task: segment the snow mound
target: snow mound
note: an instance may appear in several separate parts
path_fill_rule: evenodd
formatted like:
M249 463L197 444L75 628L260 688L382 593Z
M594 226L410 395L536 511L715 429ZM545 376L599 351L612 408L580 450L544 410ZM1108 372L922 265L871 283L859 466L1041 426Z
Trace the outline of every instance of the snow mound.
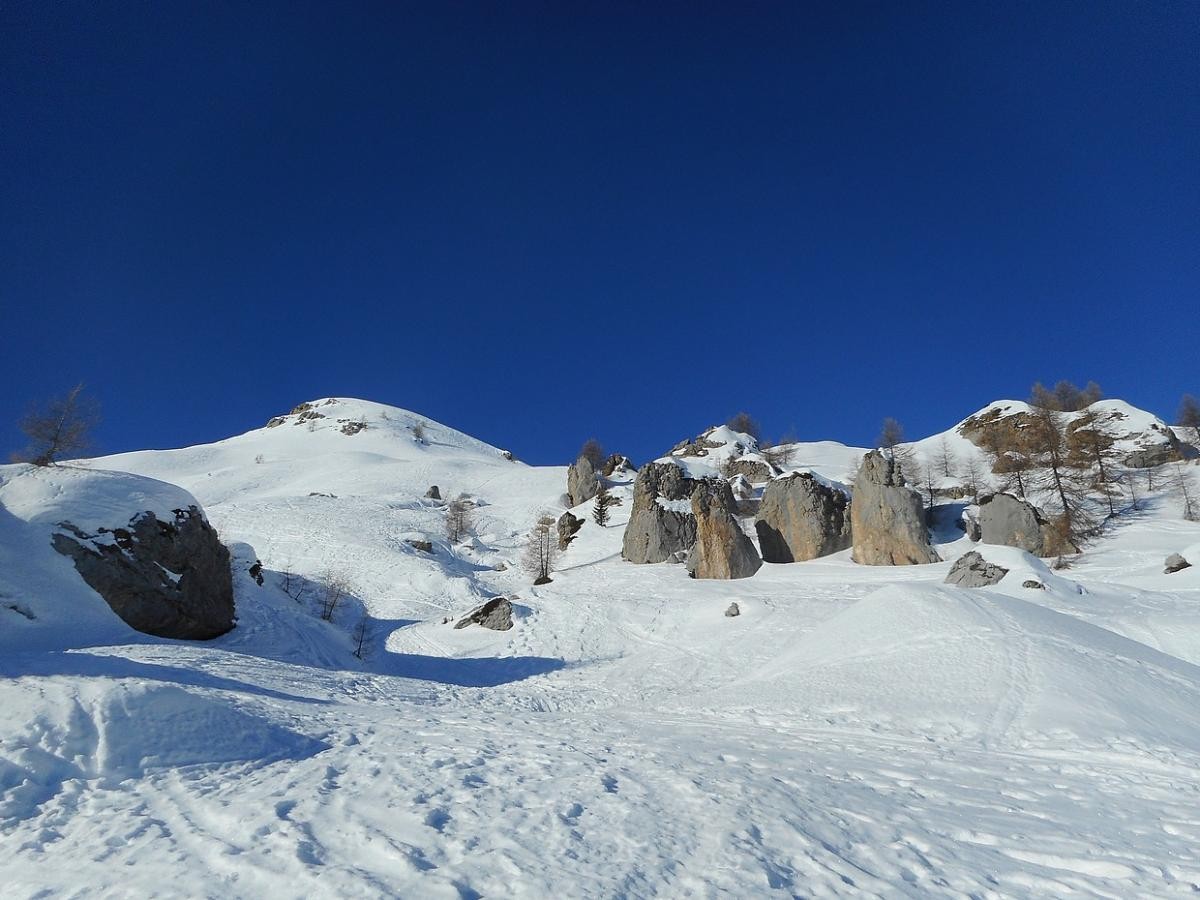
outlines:
M842 726L912 730L925 737L979 741L986 746L1036 746L1045 742L1099 745L1103 747L1176 745L1200 750L1200 668L1068 615L996 592L915 585L887 586L820 624L752 679L761 690L746 685L754 699L797 698L806 717Z
M105 678L71 681L55 676L34 683L26 679L8 683L0 719L4 736L0 743L0 817L22 818L60 789L64 781L99 779L112 783L166 768L239 762L306 758L327 748L323 743L293 732L238 707L222 696L196 693L174 685ZM113 672L120 670L122 660L111 661ZM28 703L30 693L38 694L36 706ZM97 666L104 667L103 657L95 657Z
M70 560L53 550L50 540L61 522L70 522L90 533L125 526L145 510L168 522L174 518L173 510L201 506L191 494L176 485L131 474L67 466L42 467L11 465L0 467L0 654L28 650L74 648L101 644L139 641L144 638L124 623L79 576Z

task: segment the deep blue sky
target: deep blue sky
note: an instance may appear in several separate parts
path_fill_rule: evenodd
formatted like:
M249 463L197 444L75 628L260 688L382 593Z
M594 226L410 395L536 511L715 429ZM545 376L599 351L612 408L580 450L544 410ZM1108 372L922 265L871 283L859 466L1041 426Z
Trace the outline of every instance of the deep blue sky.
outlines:
M1200 392L1200 2L567 4L562 3L37 2L0 4L0 299L3 450L21 444L13 423L29 402L86 381L106 412L98 442L105 451L207 442L257 426L302 400L327 395L360 396L413 409L539 462L566 462L589 434L641 460L745 407L772 433L871 443L885 415L901 418L911 438L940 430L995 397L1025 397L1032 380L1097 379L1110 395L1171 415L1182 391Z

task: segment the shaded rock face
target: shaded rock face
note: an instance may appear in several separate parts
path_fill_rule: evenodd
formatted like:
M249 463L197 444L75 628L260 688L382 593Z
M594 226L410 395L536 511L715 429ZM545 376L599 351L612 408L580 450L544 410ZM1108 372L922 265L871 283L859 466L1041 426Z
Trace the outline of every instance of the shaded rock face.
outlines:
M502 631L510 630L513 626L513 610L511 602L505 597L495 597L474 610L455 624L454 629L461 629L473 624L493 630Z
M568 468L567 491L570 506L575 507L593 498L597 492L599 484L595 469L591 461L585 457L580 457Z
M981 498L978 521L981 541L985 543L1015 547L1036 555L1042 555L1045 541L1045 522L1039 510L1031 504L1010 494L1002 493Z
M865 456L855 483L853 499L850 505L853 558L857 563L867 565L909 565L936 562L940 559L930 544L922 503L918 495L906 487L903 476L894 462L878 451L872 451Z
M425 499L442 500L442 496L439 487L436 485L432 485L427 491L425 495Z
M565 550L574 538L576 534L583 526L584 520L575 516L568 511L563 513L557 521L556 525L559 550Z
M997 584L1007 575L1009 570L988 561L977 551L970 551L958 559L953 565L945 580L946 584L967 588L983 587Z
M639 471L635 484L630 519L624 531L622 557L628 561L641 564L662 562L672 558L678 551L689 551L696 541L696 521L690 510L664 508L662 501L675 504L689 499L696 486L696 482L686 477L680 467L672 463L649 463Z
M71 558L84 581L97 592L120 618L137 631L161 637L197 640L214 638L232 629L235 614L230 554L197 507L175 511L174 521L161 521L150 511L133 518L128 526L89 535L67 522L61 523L63 530L52 537L53 549Z
M690 577L704 579L736 579L750 577L761 567L762 561L752 541L743 531L734 515L735 502L728 483L722 479L706 479L698 484L691 497L692 513L696 522L696 540L688 556L687 565Z
M850 503L845 494L820 482L807 472L771 481L765 489L755 525L764 562L787 563L812 559L851 547Z
M1177 552L1166 558L1164 574L1172 574L1187 568L1191 567L1191 563Z

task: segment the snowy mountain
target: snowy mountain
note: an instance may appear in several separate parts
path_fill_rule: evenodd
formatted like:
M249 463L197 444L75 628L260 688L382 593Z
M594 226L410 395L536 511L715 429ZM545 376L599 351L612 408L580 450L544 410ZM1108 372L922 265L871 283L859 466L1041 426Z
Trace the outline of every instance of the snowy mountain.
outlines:
M765 564L750 579L692 580L679 564L634 565L620 559L635 473L614 475L611 492L622 500L605 528L590 519L591 501L572 510L585 522L558 559L551 583L534 587L520 564L532 524L565 513L567 466L530 467L465 434L398 408L349 399L316 399L243 435L188 449L128 453L50 469L0 467L0 831L7 895L270 896L1166 896L1200 890L1200 523L1186 521L1166 477L1110 525L1064 571L1014 548L975 544L945 516L931 535L940 564L856 566L849 549L803 563ZM196 505L230 548L238 626L210 642L175 641L136 633L117 618L49 542L64 520L90 532ZM788 472L809 471L824 484L850 486L865 450L827 441L763 449L752 436L721 425L664 453L691 478L741 476L756 489ZM1003 401L905 449L923 465L945 453L984 462L970 424L1028 412ZM1175 438L1157 419L1117 401L1102 401L1128 455ZM972 548L1009 572L997 585L967 589L942 584L954 560ZM453 627L471 609L495 595L511 599L512 628ZM473 521L463 542L446 536L447 502L463 497ZM348 591L325 622L319 612L330 581ZM1197 565L1166 575L1163 559L1175 552Z

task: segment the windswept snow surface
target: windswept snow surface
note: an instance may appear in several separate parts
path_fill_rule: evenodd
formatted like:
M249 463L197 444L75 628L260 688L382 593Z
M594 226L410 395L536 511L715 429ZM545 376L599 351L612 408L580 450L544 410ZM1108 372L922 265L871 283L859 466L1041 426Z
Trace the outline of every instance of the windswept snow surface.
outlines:
M1011 573L995 587L968 591L941 584L954 558L976 545L947 530L939 564L896 568L856 567L845 553L797 565L766 565L750 580L692 581L680 565L633 566L619 559L630 486L608 529L586 521L549 585L533 588L517 566L524 534L540 512L560 513L565 468L532 468L430 420L415 441L413 413L358 401L317 402L326 418L285 423L205 447L121 455L91 463L175 483L197 497L234 551L239 627L206 645L113 634L105 645L49 651L5 645L0 660L0 853L7 896L322 897L1172 897L1200 892L1200 566L1164 576L1163 558L1200 544L1200 526L1180 520L1174 500L1161 496L1108 531L1071 569L1052 573L1043 562L1007 548L979 548ZM295 579L345 572L354 591L328 624L281 589L285 567ZM431 483L477 502L474 537L458 547L445 540L439 503L422 498ZM504 633L442 624L500 592L514 598L516 625ZM831 443L799 446L793 464L845 482L854 451ZM355 626L369 626L363 661L353 655ZM245 572L257 556L268 569L261 588ZM404 543L416 533L433 539L431 555ZM367 421L366 429L345 435L338 420Z

